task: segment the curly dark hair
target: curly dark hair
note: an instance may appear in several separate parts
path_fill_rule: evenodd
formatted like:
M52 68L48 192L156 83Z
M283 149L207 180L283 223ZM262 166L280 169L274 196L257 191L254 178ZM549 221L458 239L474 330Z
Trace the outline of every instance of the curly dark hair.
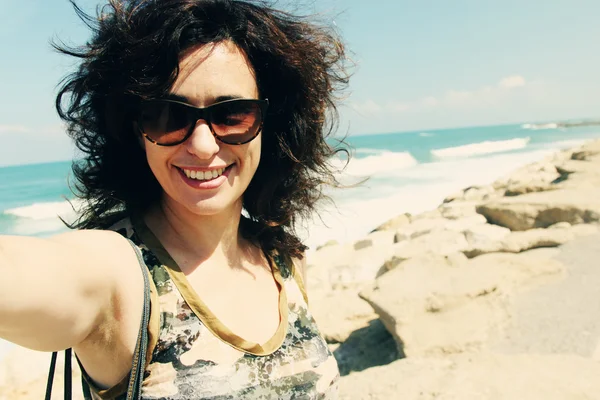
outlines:
M338 117L336 103L349 82L348 61L343 44L333 28L273 8L265 2L233 0L110 0L92 17L81 10L74 1L70 0L79 16L93 31L92 39L82 47L70 47L61 42L52 44L59 52L81 59L78 70L64 79L56 99L56 109L67 125L68 133L86 157L73 163L76 196L84 200L80 216L70 227L82 229L106 228L119 214L146 209L160 200L162 189L150 170L132 123L141 100L162 97L168 93L178 75L180 55L195 46L230 40L245 52L253 67L261 97L269 99L270 106L263 130L261 161L254 177L243 196L243 206L251 219L244 218L240 228L243 235L268 252L275 250L291 257L301 257L306 248L295 233L295 223L316 211L316 204L325 197L322 190L324 184L339 186L329 159L340 151L349 153L341 140L334 147L327 140L337 126Z

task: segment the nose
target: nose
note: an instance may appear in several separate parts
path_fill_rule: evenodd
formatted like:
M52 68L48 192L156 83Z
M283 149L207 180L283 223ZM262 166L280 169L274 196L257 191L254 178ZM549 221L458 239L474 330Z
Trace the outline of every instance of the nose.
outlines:
M190 137L186 142L188 152L202 159L209 159L219 152L220 146L217 139L214 136L207 122L203 120L198 120Z

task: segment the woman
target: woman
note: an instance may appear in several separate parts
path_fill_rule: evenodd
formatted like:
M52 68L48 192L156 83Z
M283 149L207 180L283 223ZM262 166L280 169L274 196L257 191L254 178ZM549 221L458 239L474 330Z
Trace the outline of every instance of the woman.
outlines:
M23 346L45 351L73 348L94 398L124 398L143 307L143 279L135 253L126 238L141 250L152 288L148 353L142 393L144 398L194 399L215 398L283 399L288 398L335 398L339 371L307 308L302 262L305 247L294 233L294 223L314 211L324 183L337 184L327 161L336 151L326 143L325 116L334 110L335 91L347 83L343 45L329 30L260 3L232 0L110 0L96 21L76 10L95 30L92 40L81 49L58 49L82 60L78 71L66 79L57 99L57 108L85 159L73 165L79 193L85 204L73 231L53 238L4 237L0 238L0 336Z

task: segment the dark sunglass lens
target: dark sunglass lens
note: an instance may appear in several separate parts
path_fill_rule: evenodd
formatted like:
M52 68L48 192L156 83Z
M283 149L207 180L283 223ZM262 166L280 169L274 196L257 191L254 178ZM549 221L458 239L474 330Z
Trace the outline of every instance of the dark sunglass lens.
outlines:
M172 144L181 141L186 135L190 126L189 110L184 106L179 104L166 102L155 101L146 103L142 106L140 118L140 122L142 130L152 140L160 144Z
M255 136L260 128L262 122L262 118L260 105L257 102L242 100L216 104L211 110L211 122L214 132L222 141L233 144L245 142Z

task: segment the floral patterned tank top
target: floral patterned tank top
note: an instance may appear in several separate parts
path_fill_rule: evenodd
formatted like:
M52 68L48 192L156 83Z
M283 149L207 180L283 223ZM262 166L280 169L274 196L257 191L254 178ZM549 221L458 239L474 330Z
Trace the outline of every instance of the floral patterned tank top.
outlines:
M296 274L293 265L288 265L278 256L271 257L271 268L279 289L280 324L275 334L267 343L260 344L249 342L234 334L214 316L190 286L185 276L157 239L141 220L127 218L114 225L111 229L130 239L141 251L151 279L151 307L148 356L142 387L142 399L194 400L199 399L258 399L262 400L301 399L337 399L339 374L338 366L309 311L302 279ZM112 388L102 389L95 386L83 370L84 378L90 387L92 399L125 399L128 377Z

